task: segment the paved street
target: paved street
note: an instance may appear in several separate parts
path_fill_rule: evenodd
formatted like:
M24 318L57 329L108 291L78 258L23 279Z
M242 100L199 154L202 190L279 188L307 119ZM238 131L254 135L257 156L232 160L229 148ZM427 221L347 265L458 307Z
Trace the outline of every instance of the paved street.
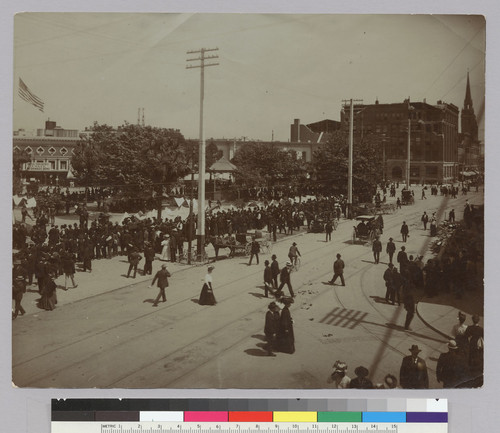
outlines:
M447 335L455 322L457 309L482 315L483 299L479 292L468 292L459 304L449 295L421 300L410 332L404 332L405 309L384 303L385 287L382 275L386 268L385 245L389 237L394 237L398 251L402 244L399 232L403 219L411 228L406 252L431 257L427 251L431 238L422 229L420 218L422 211L437 212L441 219L453 207L460 221L466 198L472 204L482 204L482 193L471 193L454 199L431 196L384 217L385 227L381 239L384 247L380 264L374 265L371 247L351 243L353 221L342 220L331 242L325 243L323 234L299 234L281 239L273 248L281 267L285 264L290 243L296 241L302 255L302 267L292 274L292 283L297 296L290 309L294 322L296 352L292 355L280 353L275 357L267 357L264 348L264 317L270 300L264 297L262 278L264 258L270 259L270 255L261 256L260 265L247 266L248 257L218 260L214 274L214 293L218 302L216 306L200 306L197 302L206 268L168 263L168 268L172 274L166 302L151 308L158 288L149 288L151 277L138 276L135 280L125 278L128 267L125 256L93 261L93 274L76 273L78 288L58 291L58 307L53 311L39 310L36 306L37 293L32 285L22 301L27 313L13 321L13 381L19 387L136 388L328 388L327 379L337 358L348 363L348 376L354 377L354 370L359 364L368 368L372 382L382 384L387 373L398 377L401 360L412 344L418 344L429 369L430 387L440 387L434 373L439 352L446 351ZM329 285L335 253L340 253L345 263L346 287ZM157 259L153 265L153 275L163 263ZM57 281L60 286L65 284L61 277Z

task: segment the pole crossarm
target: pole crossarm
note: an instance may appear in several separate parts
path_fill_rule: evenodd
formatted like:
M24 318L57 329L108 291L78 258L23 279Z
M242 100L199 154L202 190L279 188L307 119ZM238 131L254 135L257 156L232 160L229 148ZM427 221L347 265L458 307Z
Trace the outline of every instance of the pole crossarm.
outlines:
M188 65L187 64L186 69L201 68L207 67L210 66L216 66L220 64L218 63L210 63L212 64L195 65Z

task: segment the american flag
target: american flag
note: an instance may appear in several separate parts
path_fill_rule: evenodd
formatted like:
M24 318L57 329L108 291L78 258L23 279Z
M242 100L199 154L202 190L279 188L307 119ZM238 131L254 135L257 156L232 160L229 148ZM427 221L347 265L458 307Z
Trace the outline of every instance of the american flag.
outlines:
M21 98L27 102L33 105L37 108L42 112L44 111L44 102L34 94L33 94L20 77L19 79L19 86L18 93Z

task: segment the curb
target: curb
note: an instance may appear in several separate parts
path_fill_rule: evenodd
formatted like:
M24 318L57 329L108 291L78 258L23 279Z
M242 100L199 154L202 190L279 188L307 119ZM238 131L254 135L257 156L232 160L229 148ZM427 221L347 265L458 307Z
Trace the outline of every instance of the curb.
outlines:
M427 327L443 337L449 340L453 339L454 338L445 333L439 330L433 326L428 323L421 315L418 309L418 305L419 305L417 302L416 307L416 313L419 318L424 324Z

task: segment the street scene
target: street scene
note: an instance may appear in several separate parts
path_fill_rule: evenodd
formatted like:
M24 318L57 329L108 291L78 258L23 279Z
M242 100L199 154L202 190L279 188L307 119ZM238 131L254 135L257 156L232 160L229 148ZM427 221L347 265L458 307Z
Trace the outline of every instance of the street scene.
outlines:
M484 340L484 17L475 16L361 16L126 14L29 14L16 16L14 131L13 137L12 382L18 388L95 388L384 389L473 388L483 386ZM317 72L303 66L317 61L321 43L347 29L357 29L358 46L349 42L337 59L322 60ZM407 42L423 57L401 55L413 79L401 78L397 58L380 67L378 61ZM327 90L318 82L337 72L338 90ZM258 46L263 56L247 67L239 56L249 55ZM90 91L72 90L71 73L80 78ZM414 39L412 28L426 29L430 38ZM171 72L169 83L152 71L156 67ZM266 74L259 68L273 59L277 69ZM164 63L156 55L163 50L174 59ZM442 38L444 50L430 44L438 34ZM296 47L294 54L268 48L279 48ZM381 39L390 46L372 52ZM55 46L69 51L49 54ZM85 48L82 60L73 52ZM380 70L367 72L370 63Z

